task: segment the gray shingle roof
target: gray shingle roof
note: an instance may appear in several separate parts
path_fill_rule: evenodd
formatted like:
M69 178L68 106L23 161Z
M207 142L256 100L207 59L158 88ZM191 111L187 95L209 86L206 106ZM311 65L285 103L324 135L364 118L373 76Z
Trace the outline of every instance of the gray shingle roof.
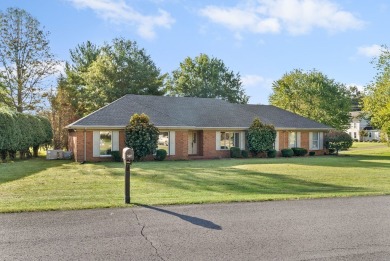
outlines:
M168 127L193 128L248 128L256 116L264 123L272 124L279 129L330 129L331 127L308 119L271 105L253 105L233 104L222 100L207 98L181 97L132 95L129 94L100 109L89 115L69 125L68 128L109 127L125 127L128 123L131 116L135 113L143 113L147 114L154 125L160 128Z

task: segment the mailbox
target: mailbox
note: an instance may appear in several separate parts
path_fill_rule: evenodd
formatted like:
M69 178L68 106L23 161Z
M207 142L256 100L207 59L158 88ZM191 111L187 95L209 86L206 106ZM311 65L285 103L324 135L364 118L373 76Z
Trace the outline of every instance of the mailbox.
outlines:
M125 203L128 204L130 203L130 164L131 166L133 159L134 161L134 150L131 148L125 147L122 152L122 156L125 166Z
M132 162L134 159L134 152L132 148L130 148L126 147L125 149L124 147L122 154L122 158L125 164L128 163L132 163Z

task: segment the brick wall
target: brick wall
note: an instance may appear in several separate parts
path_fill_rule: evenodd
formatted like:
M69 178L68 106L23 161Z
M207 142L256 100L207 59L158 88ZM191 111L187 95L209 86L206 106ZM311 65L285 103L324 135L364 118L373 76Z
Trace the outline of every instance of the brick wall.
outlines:
M203 154L204 158L209 158L207 159L216 158L223 158L230 157L230 151L226 150L216 150L216 131L214 130L204 130L203 133L204 140L203 143Z
M175 159L188 159L188 131L186 130L179 130L175 132Z
M198 159L202 158L206 159L219 158L226 158L230 157L230 150L216 150L216 130L208 130L198 131L198 154L193 156L188 156L188 130L175 130L175 156L168 156L168 159ZM78 130L76 131L69 131L69 148L73 153L76 162L84 162L84 130ZM86 137L86 161L112 161L111 157L93 157L93 131L90 130L85 131ZM279 149L288 148L288 131L279 131ZM305 148L309 150L309 131L301 131L301 147ZM125 146L125 131L121 130L119 133L119 151L121 152ZM315 154L320 155L324 154L324 150L317 150ZM153 159L151 156L146 159Z
M325 151L326 150L310 150L309 137L309 131L300 131L301 135L301 142L300 147L307 149L309 151L315 151L317 155L323 155ZM288 135L289 131L278 131L279 135L279 152L281 149L288 148Z

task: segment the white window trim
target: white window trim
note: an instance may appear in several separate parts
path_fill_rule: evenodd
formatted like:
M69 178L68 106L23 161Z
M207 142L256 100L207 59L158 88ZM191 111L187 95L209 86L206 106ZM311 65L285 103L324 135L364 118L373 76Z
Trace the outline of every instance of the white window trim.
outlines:
M320 150L320 132L309 132L309 149L312 150ZM314 134L315 133L317 133L317 147L314 147L313 144L314 138L313 140Z
M93 131L93 157L99 157L103 158L108 157L112 157L112 155L100 155L100 132L111 132L111 150L114 151L119 151L119 131L105 130L96 130L98 131Z
M230 150L230 148L226 149L221 149L220 142L221 144L221 134L222 132L227 133L238 133L239 139L239 144L238 144L240 149L244 150L245 148L245 132L241 131L216 131L216 150L221 151L226 151Z
M288 148L291 148L298 147L297 142L297 132L291 131L288 133ZM295 137L294 145L291 145L291 141L290 139L291 133L294 133Z
M168 136L169 142L169 150L168 155L170 155L174 156L175 154L175 131L169 131L169 138Z
M274 149L277 151L279 151L279 133L277 130L276 135L274 146Z
M160 129L160 133L165 132L169 133L168 134L168 148L167 155L170 156L174 156L175 154L175 131L161 130Z

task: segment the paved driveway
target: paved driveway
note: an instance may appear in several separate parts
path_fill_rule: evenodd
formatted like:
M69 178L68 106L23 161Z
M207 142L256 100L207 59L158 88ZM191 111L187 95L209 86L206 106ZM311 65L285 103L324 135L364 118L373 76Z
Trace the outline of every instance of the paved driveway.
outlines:
M390 197L386 196L368 197L251 203L216 204L164 207L143 207L112 209L30 213L0 214L0 259L5 260L390 260Z

